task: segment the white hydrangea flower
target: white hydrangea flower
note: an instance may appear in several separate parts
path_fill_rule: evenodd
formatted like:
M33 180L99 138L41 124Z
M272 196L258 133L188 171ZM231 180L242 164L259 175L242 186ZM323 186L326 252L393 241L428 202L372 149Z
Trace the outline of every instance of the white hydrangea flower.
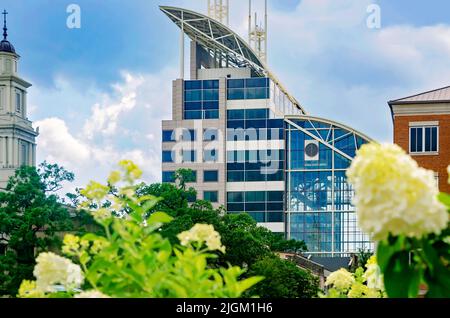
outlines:
M90 290L88 291L82 292L74 296L76 297L73 298L112 298L104 294L99 291L95 290Z
M193 242L205 243L209 250L214 251L212 250L217 250L221 251L225 254L225 247L221 243L221 238L219 233L215 231L213 225L201 224L196 224L191 230L180 233L177 237L179 238L181 245L186 246Z
M362 230L373 235L374 240L381 240L387 238L390 232L393 236L404 235L411 237L421 237L426 234L433 233L440 233L442 229L447 227L449 217L445 207L436 199L439 191L436 186L433 172L419 167L417 163L398 146L391 144L377 144L373 143L365 145L358 151L357 155L347 173L349 182L354 185L355 193L354 203L358 214L358 223Z
M355 281L355 279L352 274L342 267L341 269L330 274L327 278L325 284L327 286L332 285L336 288L341 290L345 290L350 288L353 284Z
M41 253L36 260L37 263L34 269L33 273L36 278L36 283L37 289L47 292L55 292L54 286L58 284L63 285L66 289L79 288L84 281L84 277L80 267L69 260L69 259L62 257L50 252L51 253Z

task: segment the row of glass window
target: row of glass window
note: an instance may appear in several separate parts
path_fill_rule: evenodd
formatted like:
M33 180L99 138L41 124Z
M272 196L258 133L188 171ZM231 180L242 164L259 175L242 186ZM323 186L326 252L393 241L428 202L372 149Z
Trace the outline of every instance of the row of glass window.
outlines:
M227 171L227 182L247 182L280 181L284 181L284 175L283 170L274 170L272 171L267 171L267 173L263 173L260 171Z
M208 183L212 183L217 182L219 181L219 177L218 170L206 170L204 171L203 172L203 182ZM171 183L175 182L175 178L174 177L175 171L163 171L162 174L162 182L165 183ZM197 172L193 171L191 178L190 177L189 182L196 183L197 181Z
M214 128L208 128L203 130L203 141L213 141L218 139L218 130ZM196 141L197 137L196 131L194 130L187 129L183 129L181 136L181 140L184 141ZM162 135L162 141L165 142L175 142L177 138L176 138L174 130L163 130Z
M269 202L266 202L262 203L228 203L227 206L227 211L230 212L250 212L279 211L283 211L284 204L281 202L273 203Z
M284 202L284 191L249 191L245 192L227 192L227 203L234 203L257 202Z
M284 214L283 212L245 212L249 215L257 222L259 223L272 222L283 222L283 218ZM232 214L237 214L234 212L229 212ZM236 213L239 214L239 213L240 212Z
M268 149L266 150L251 150L227 151L227 162L230 163L248 162L253 163L261 162L264 163L269 163L273 161L284 161L284 149Z
M193 150L181 150L181 154L182 162L190 163L197 162L197 151ZM204 150L203 155L203 162L217 162L219 158L218 157L218 151L214 149L210 150ZM175 151L162 151L162 162L165 163L174 163L176 159L176 155Z
M175 181L175 171L163 171L162 174L162 182L165 183L174 183ZM197 171L192 171L191 175L186 177L186 182L191 183L196 183L197 181Z
M275 128L280 128L280 129L284 128L284 120L282 119L251 119L253 120L247 119L249 120L228 120L227 123L227 128L240 129L246 129Z
M205 102L185 102L184 105L184 110L186 111L211 110L218 110L219 108L219 102L217 101L209 101Z
M211 119L219 119L219 111L217 110L205 110L203 111L184 111L184 119L187 120L192 120Z
M270 86L270 79L268 78L249 78L245 79L228 79L227 82L227 86L229 89L232 88L269 88Z
M185 90L192 90L211 89L218 89L219 87L219 80L188 80L184 82L184 86Z
M228 163L227 166L227 170L230 171L250 170L254 170L263 171L270 170L283 169L284 167L284 162L282 161L272 161L269 163L256 162L254 163L249 162L243 163Z
M227 129L227 141L247 141L270 140L284 140L284 129L280 128L271 128L269 129L261 128L237 129Z
M211 101L219 101L219 90L217 89L210 89L208 90L185 90L184 99L185 102L192 102Z
M227 92L227 99L230 100L242 100L263 99L269 99L270 97L270 89L268 88L247 88L243 89L239 88L237 89L228 89Z
M227 120L236 120L255 119L265 119L270 118L271 113L270 109L266 108L262 108L264 109L246 109L228 110L227 113Z

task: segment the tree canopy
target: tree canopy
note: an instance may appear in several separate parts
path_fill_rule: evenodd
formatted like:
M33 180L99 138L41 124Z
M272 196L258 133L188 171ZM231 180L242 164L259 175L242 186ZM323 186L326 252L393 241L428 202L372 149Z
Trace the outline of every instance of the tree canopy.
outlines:
M59 202L59 198L54 192L61 188L62 181L73 181L73 174L61 167L44 163L39 168L23 166L16 171L14 176L10 178L5 191L0 192L0 232L3 242L7 246L0 257L0 295L7 294L14 296L22 280L32 278L32 272L35 261L35 255L36 251L48 250L52 248L57 248L60 240L57 233L71 229L70 215L67 208Z

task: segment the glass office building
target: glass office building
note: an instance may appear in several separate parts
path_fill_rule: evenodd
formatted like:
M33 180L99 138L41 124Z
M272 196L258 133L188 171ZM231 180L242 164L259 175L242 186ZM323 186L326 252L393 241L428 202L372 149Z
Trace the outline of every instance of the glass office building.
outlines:
M369 141L351 129L330 121L309 117L286 117L286 148L288 154L286 168L286 233L289 238L306 241L308 252L322 254L345 254L349 251L356 251L360 248L373 248L368 236L362 233L357 224L356 214L352 201L354 192L351 185L347 181L346 172L357 150Z
M369 238L358 229L355 209L351 203L354 192L351 186L347 183L346 172L358 149L371 139L350 128L335 122L310 116L301 105L281 84L244 40L218 21L193 11L171 7L160 8L191 39L190 60L190 79L181 77L173 82L172 120L162 121L162 182L174 182L173 173L180 168L188 168L194 171L195 177L189 185L197 189L197 199L209 200L215 207L224 206L228 213L247 213L261 225L290 239L305 240L309 253L318 256L345 256L362 248L373 248Z

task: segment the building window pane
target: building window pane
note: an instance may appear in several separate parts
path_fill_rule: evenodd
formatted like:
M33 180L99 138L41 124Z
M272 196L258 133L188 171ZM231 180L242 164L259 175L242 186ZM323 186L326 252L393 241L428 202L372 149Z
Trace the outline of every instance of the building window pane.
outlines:
M186 102L185 105L185 111L201 111L202 109L202 103L200 102Z
M203 103L203 109L208 110L218 110L219 108L219 102L217 101L208 101Z
M438 127L428 126L423 127L410 127L410 152L415 153L438 152Z
M218 152L214 149L212 150L205 150L204 153L204 161L207 162L217 162L218 160Z
M162 154L162 162L165 163L173 163L175 158L174 153L175 152L169 151L163 151Z
M432 127L431 142L431 151L436 152L438 151L438 128L436 127Z
M218 89L219 87L219 81L217 80L204 80L203 83L203 89Z
M195 80L197 81L185 81L185 90L194 90L202 89L202 81Z
M196 134L195 130L183 130L182 139L184 141L195 141L196 139Z
M213 203L219 202L218 201L218 191L205 191L204 194L204 200L209 201Z
M213 141L218 140L218 130L216 129L205 129L204 134L204 141Z
M171 183L175 182L174 173L174 171L163 171L162 174L162 182L165 183Z
M204 171L204 182L218 182L218 172L217 170L214 170L210 171Z
M173 130L164 130L162 134L162 141L165 142L175 142L175 135Z
M192 203L196 201L197 199L197 194L195 193L189 192L187 197L187 201L190 203Z
M184 114L184 119L189 120L203 119L202 118L202 111L185 111Z
M186 162L191 163L196 162L196 151L187 150L189 151L182 150L182 156L183 162Z
M204 119L218 119L219 117L219 111L217 110L206 110L204 113Z
M245 111L243 110L228 110L227 114L228 120L241 120L245 119Z
M21 100L21 93L17 92L16 93L16 111L19 112L20 112L22 107L21 106L22 101Z

